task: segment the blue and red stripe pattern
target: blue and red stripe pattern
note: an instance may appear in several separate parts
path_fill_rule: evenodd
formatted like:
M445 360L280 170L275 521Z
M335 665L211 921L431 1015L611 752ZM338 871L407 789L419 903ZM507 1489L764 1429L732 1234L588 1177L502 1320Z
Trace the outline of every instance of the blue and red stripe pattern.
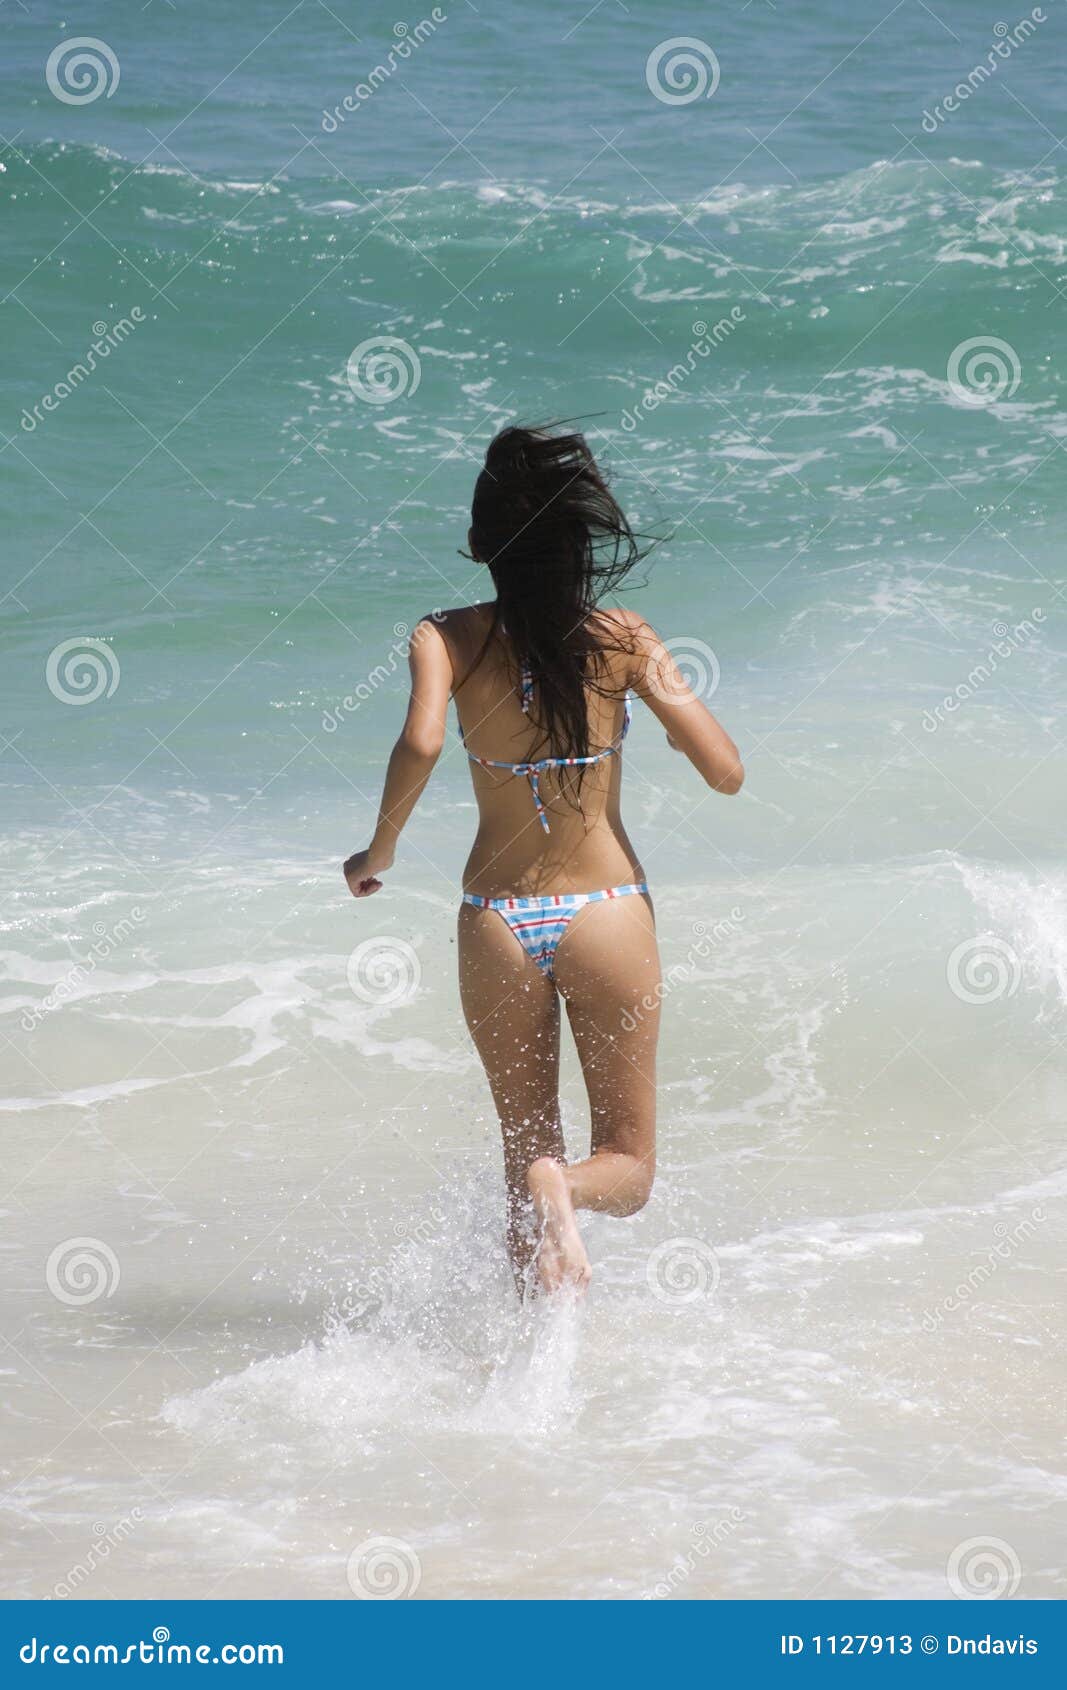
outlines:
M557 894L546 896L518 896L491 898L471 893L463 893L463 901L478 908L497 910L531 959L548 978L552 979L557 948L574 914L587 904L630 895L648 895L647 882L627 884L586 893Z

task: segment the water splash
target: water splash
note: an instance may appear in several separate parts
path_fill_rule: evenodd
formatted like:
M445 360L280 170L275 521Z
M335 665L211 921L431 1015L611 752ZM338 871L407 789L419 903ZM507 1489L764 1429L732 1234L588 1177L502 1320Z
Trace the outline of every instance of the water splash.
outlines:
M507 1436L546 1437L577 1409L575 1382L581 1321L581 1307L569 1295L519 1304L503 1249L501 1191L488 1175L472 1182L467 1174L455 1176L429 1203L410 1207L392 1222L393 1242L373 1236L338 1288L335 1271L321 1264L310 1277L330 1300L319 1328L294 1352L262 1359L201 1389L170 1398L160 1411L164 1422L194 1437L234 1439L255 1455L265 1447L304 1449L309 1440L349 1453L403 1430L413 1437L470 1431Z

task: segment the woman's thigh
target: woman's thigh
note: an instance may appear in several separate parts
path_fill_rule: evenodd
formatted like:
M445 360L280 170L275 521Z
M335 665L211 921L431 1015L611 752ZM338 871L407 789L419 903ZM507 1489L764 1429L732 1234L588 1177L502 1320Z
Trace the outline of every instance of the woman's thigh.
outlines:
M463 904L458 919L459 974L461 999L466 1022L484 1067L501 1124L509 1182L521 1178L532 1161L543 1155L563 1156L558 1100L560 1021L558 996L551 982L536 967L498 913Z
M572 920L556 952L555 977L566 1006L589 1098L591 1117L591 1146L594 1151L609 1148L647 1160L654 1154L656 1050L659 1026L660 969L653 914L648 898L631 895L586 906Z

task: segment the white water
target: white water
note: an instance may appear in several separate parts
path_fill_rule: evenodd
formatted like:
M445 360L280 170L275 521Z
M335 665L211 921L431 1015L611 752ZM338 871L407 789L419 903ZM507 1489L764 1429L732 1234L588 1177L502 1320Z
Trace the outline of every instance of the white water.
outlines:
M414 1001L385 1011L358 1003L347 984L332 880L288 867L145 902L146 918L29 1033L11 1126L4 1400L8 1429L9 1594L349 1597L348 1556L368 1540L393 1539L377 1577L418 1583L419 1596L945 1596L949 1555L970 1538L1003 1540L1020 1562L1022 1595L1051 1596L1062 1590L1062 1374L1055 1289L1067 1179L1062 1152L1065 890L1057 881L948 856L886 866L706 882L657 899L665 962L685 965L668 997L662 1067L661 1171L652 1204L634 1220L588 1222L595 1281L585 1306L518 1312L502 1250L496 1131L454 997L451 911L428 892L407 924L423 973ZM70 973L68 933L102 908L85 875L69 875L40 910L31 963L20 916L7 934L8 1026ZM59 1302L45 1280L50 1249L80 1237L108 1247L119 1282L82 1306ZM986 1001L964 1002L946 986L947 958L974 937L1007 946L1016 961ZM582 1147L581 1087L570 1062L563 1096L571 1144ZM694 906L713 924L740 912L702 955L691 953Z

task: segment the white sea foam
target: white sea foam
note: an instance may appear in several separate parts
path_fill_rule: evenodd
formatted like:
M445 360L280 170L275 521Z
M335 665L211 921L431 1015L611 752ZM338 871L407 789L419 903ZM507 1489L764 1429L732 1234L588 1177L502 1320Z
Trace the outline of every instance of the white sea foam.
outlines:
M981 915L1019 953L1025 982L1044 998L1043 1013L1059 1015L1067 1006L1067 878L1059 870L1040 875L959 860L957 865L962 881Z

